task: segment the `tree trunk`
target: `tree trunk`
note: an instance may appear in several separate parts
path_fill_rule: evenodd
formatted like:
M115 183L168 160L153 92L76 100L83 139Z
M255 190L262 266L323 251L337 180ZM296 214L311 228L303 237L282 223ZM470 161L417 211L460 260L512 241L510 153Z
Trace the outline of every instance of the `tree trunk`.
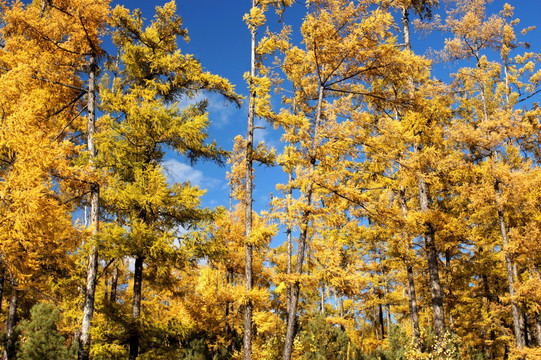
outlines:
M513 264L510 256L508 252L508 239L507 228L503 212L501 208L499 199L501 192L499 185L499 182L496 181L495 185L496 200L498 208L498 217L504 253L509 292L511 300L511 305L514 329L517 347L521 350L525 345L525 339L523 333L523 328L521 322L521 317L518 305L515 299L515 294L513 270Z
M142 289L143 267L143 256L137 256L135 260L134 272L133 293L132 313L133 327L133 332L129 340L130 351L129 360L136 360L139 354L139 327L138 320L140 317L141 309Z
M425 235L425 244L427 255L430 288L432 303L432 309L434 317L434 327L437 337L442 338L445 332L445 321L443 303L443 293L439 277L439 270L437 250L435 244L435 230L431 224L426 224L427 228ZM418 182L420 209L423 213L429 211L428 190L427 185L423 178L419 176ZM408 8L402 7L402 18L403 38L406 50L411 50L410 34L409 27L409 17ZM420 144L415 144L415 151L420 151L422 148ZM407 289L414 291L413 280L412 276L412 282ZM412 325L412 331L418 331L418 316L417 318L417 329ZM410 313L412 310L411 298L410 294ZM410 275L408 269L408 282L410 281L409 277ZM414 339L418 339L414 334ZM412 323L414 321L412 316Z
M252 195L253 186L252 182L253 168L253 140L255 111L256 93L254 87L254 81L256 68L255 59L256 35L255 26L251 30L251 52L250 77L249 84L250 88L247 131L246 156L246 169L245 214L245 283L246 293L250 295L253 285L253 246L250 239L252 228L252 204L253 200ZM252 320L253 304L248 296L244 309L244 335L243 340L244 360L251 360L252 356ZM252 0L252 8L256 7L256 0Z
M297 258L295 269L296 274L301 275L304 259L304 255L307 245L307 241L310 210L309 209L312 203L313 185L312 181L309 181L304 194L304 201L307 208L303 211L302 220L300 227L300 232L298 241ZM287 314L287 325L286 336L284 346L283 360L290 360L292 352L294 339L296 331L296 312L299 298L300 288L300 283L297 279L293 284L291 290L291 295L290 308ZM321 119L324 90L321 84L318 91L318 100L316 114L314 123L311 148L309 154L310 158L309 173L313 173L315 170L316 158L315 158L317 146L316 140Z
M12 282L12 295L9 306L8 317L6 323L6 342L4 347L3 360L8 360L15 359L16 355L16 335L14 331L16 323L16 315L18 299L17 280L15 278Z
M442 339L445 333L445 320L443 302L443 292L441 286L439 275L439 270L438 255L435 243L435 231L431 223L426 224L427 229L425 236L425 246L427 257L429 276L429 281L431 297L431 302L434 319L434 327L435 333L438 338ZM421 177L418 180L420 207L421 211L427 213L429 210L428 191L426 183ZM420 150L420 146L416 146L418 152Z
M383 308L382 304L379 304L378 307L378 320L380 328L381 333L381 337L382 341L385 337L384 320L383 312Z
M292 228L288 221L286 232L287 236L287 275L290 275L292 271L292 255L293 251L292 238ZM287 285L286 313L288 313L291 307L291 285L289 281ZM289 202L292 195L292 191L291 186L288 191L288 207L286 211L289 212ZM291 184L293 178L291 170L288 176L288 184Z
M418 307L417 306L415 286L414 279L413 267L410 261L406 259L406 264L408 287L407 286L408 294L408 300L412 332L412 336L414 341L414 345L418 350L421 343L419 323ZM407 215L407 207L406 202L405 191L401 188L399 195L401 209L404 219ZM403 238L408 240L408 246L411 251L411 244L409 243L409 239L407 239L407 234L404 234Z
M83 315L79 340L79 345L78 360L89 360L89 355L91 338L90 337L90 331L94 308L96 283L98 268L98 250L96 244L92 244L88 260L88 265ZM95 159L97 155L97 149L94 143L94 135L96 130L95 123L96 97L95 98L96 86L96 79L97 65L95 56L91 54L89 64L88 95L87 111L88 123L87 136L88 150L90 154L90 161L93 168ZM91 206L89 224L92 229L92 241L96 241L99 229L99 184L93 183L90 188L90 202Z
M5 278L5 270L3 266L1 266L0 269L0 314L2 309L3 294Z
M118 266L115 260L115 265L113 271L111 282L110 302L112 303L116 302L117 297L118 279Z
M320 297L320 313L323 314L325 309L325 284L322 282L324 281L320 281L321 286Z

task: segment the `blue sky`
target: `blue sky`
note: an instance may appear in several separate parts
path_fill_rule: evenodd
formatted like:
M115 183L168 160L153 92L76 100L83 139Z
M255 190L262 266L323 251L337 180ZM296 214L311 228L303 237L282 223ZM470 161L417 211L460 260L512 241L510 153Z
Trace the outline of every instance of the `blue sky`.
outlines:
M184 43L178 44L183 52L194 54L208 71L228 78L236 87L238 93L246 95L246 84L242 75L249 70L250 48L249 32L242 18L252 5L250 0L177 0L177 12L183 19L191 40L188 44ZM190 180L208 191L203 200L203 205L213 207L218 205L229 206L229 192L225 176L228 167L219 168L214 164L197 163L193 168L175 154L168 154L165 163L170 179L177 181ZM209 100L209 112L212 125L209 130L210 138L216 140L220 146L228 150L232 148L234 137L239 134L245 136L247 116L246 105L239 109L232 105L228 105L218 95L210 95ZM267 206L270 192L276 195L275 184L287 180L279 168L271 169L257 166L256 173L254 199L254 209L259 210ZM541 4L538 0L509 1L515 8L515 16L521 19L521 25L525 27L539 23ZM412 39L414 50L419 53L429 48L439 49L443 44L444 36L437 33L425 38L414 32ZM146 20L152 18L155 6L163 5L166 1L153 1L134 0L130 1L113 1L113 5L122 4L130 9L140 8ZM293 26L293 32L298 36L300 24L305 12L304 1L298 1L290 10L285 13L284 22ZM256 140L262 140L271 145L279 147L280 134L267 125L265 130L257 130ZM532 51L540 49L540 29L532 32L525 39L532 43ZM435 73L448 74L454 71L453 64L444 64L435 69ZM490 9L502 9L504 2L499 0L490 5ZM275 19L269 18L269 24L276 24ZM275 101L278 105L278 95Z

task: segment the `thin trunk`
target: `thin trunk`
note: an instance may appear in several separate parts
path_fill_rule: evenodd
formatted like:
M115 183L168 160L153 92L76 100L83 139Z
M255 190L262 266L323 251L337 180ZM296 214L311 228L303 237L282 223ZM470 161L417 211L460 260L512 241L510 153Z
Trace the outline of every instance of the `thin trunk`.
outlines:
M530 339L531 341L529 334L529 318L527 313L526 312L522 312L523 317L522 321L524 336L524 343L526 347L529 347L530 345Z
M115 262L115 265L113 271L111 283L110 302L112 303L116 302L117 296L118 281L118 277L119 269L118 271L118 266Z
M320 281L321 286L320 299L320 313L322 313L323 315L325 308L325 283L324 285L323 281Z
M429 275L429 280L432 304L432 309L434 317L434 327L437 337L442 338L445 332L445 321L443 303L443 293L439 277L439 270L437 250L435 244L435 230L432 225L428 222L425 237L425 244L427 256ZM428 190L428 186L423 178L419 176L418 182L420 209L423 212L429 212ZM408 10L405 6L402 10L402 18L403 38L406 50L411 50L410 34L409 27L409 15ZM415 152L420 151L423 147L419 144L415 144ZM413 283L409 285L409 289L414 290ZM414 309L411 308L411 294L410 297L410 311ZM408 274L408 282L409 280L409 272Z
M253 141L255 110L256 94L253 80L256 74L255 54L256 40L256 31L254 26L251 30L251 51L250 88L247 131L246 158L246 169L245 214L245 287L248 294L251 292L253 285L253 246L250 241L250 237L252 229L252 208L253 196L252 192L253 188L252 182L253 166ZM251 360L252 356L252 320L253 304L249 297L244 307L244 335L243 340L244 356L244 360ZM252 0L252 8L256 8L256 0Z
M406 265L408 285L407 289L408 291L408 300L411 324L412 331L412 335L414 342L415 347L419 348L421 343L419 321L418 309L417 305L415 288L413 268L410 261L406 259ZM407 207L406 202L405 191L401 188L399 195L401 209L404 219L407 215ZM408 245L410 251L411 249L411 244L408 238ZM408 235L404 234L404 239L406 239Z
M535 316L536 324L536 326L537 346L541 346L541 317L538 312Z
M293 250L292 239L292 225L288 222L286 231L287 237L287 275L289 276L292 271L292 254ZM287 284L287 293L286 313L289 313L291 306L291 284L289 281ZM286 211L289 212L289 202L292 196L292 191L291 186L288 191L288 207ZM290 169L288 176L288 184L292 184L293 177Z
M439 274L439 270L438 255L435 242L435 231L431 223L426 224L427 229L425 236L425 245L427 256L432 309L434 318L434 327L435 333L438 338L442 339L445 333L445 320L443 302L443 294ZM419 177L418 181L420 208L423 213L429 212L428 189L427 185L422 177ZM420 146L416 146L417 151L420 151Z
M2 265L2 267L0 267L0 314L2 309L3 294L5 278L5 270Z
M379 304L378 307L378 320L380 327L381 332L381 336L382 340L385 338L384 319L383 312L383 308L382 304Z
M508 288L511 300L511 305L514 329L517 347L521 350L525 345L525 339L523 333L521 323L521 317L519 308L515 298L515 292L513 272L513 263L508 251L508 239L507 228L503 212L501 208L499 199L501 192L498 181L495 185L496 198L498 209L498 217L503 247L508 284Z
M412 331L412 336L414 340L414 344L418 347L420 346L420 332L419 321L418 308L416 299L416 295L414 281L414 277L413 268L409 263L407 266L408 290L409 306L411 323Z
M376 308L372 308L373 312L372 317L373 315L373 326L375 338L377 340L379 340L379 330L378 321L377 310Z
M79 340L79 345L78 360L89 360L89 355L91 338L90 333L91 325L94 309L96 282L98 269L98 250L96 244L93 243L90 249L90 253L88 259L88 265L83 315ZM95 123L96 97L96 79L97 65L95 55L90 55L89 68L87 114L88 120L87 139L88 149L90 156L90 161L93 168L97 152L94 142L94 135L96 130ZM96 241L99 229L99 184L93 183L90 188L90 214L89 225L92 229L92 242Z
M139 352L139 328L138 319L140 318L141 308L142 290L143 268L143 256L137 256L135 260L134 272L133 289L132 317L133 323L133 332L129 340L130 351L129 360L136 360L138 356Z
M12 282L12 295L9 306L8 317L6 323L6 341L3 356L3 360L8 360L15 359L16 353L16 336L15 332L17 304L18 302L18 296L19 290L17 290L17 282L15 278Z
M306 207L303 213L300 228L301 230L298 241L297 258L295 269L296 274L301 276L305 250L307 246L307 242L310 208L312 201L313 183L309 180L304 195L304 200ZM287 325L286 336L284 346L283 360L290 360L292 352L294 339L296 330L296 314L300 290L300 283L297 279L293 285L291 291L291 297L290 308L287 315ZM309 173L315 172L317 141L318 129L320 125L324 92L323 86L321 84L318 90L318 101L312 136L312 144L309 154L310 158Z

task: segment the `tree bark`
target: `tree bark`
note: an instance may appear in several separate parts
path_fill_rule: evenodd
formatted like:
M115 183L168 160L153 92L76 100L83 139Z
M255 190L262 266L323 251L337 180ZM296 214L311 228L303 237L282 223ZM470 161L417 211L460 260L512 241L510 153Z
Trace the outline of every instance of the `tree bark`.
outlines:
M419 321L418 309L417 305L414 278L413 267L410 260L406 259L406 266L408 286L407 285L408 295L408 302L410 314L410 318L412 331L412 335L414 342L415 347L419 348L421 344ZM407 209L405 193L403 189L401 189L399 195L401 209L404 219L407 215ZM404 234L405 240L408 234ZM411 251L411 244L409 244L409 247Z
M9 306L8 317L6 323L6 342L3 355L3 360L8 360L15 359L16 355L16 335L14 331L17 319L16 313L17 309L18 297L19 290L17 288L18 284L15 278L12 282L12 294Z
M429 276L429 281L431 297L431 302L434 319L434 327L435 333L438 338L442 339L445 333L445 320L443 302L443 292L439 276L439 268L438 255L435 243L435 231L431 223L426 224L427 229L425 236L425 248L427 257ZM421 176L418 180L420 206L421 212L429 212L428 190L426 183ZM417 146L417 150L420 150L420 146Z
M5 278L5 271L4 267L0 265L0 312L1 314L3 298L3 294Z
M445 333L445 321L443 303L443 292L441 286L439 275L438 255L435 243L435 230L432 225L428 222L425 237L425 247L427 256L432 309L434 318L434 328L437 337L442 338ZM420 209L423 212L429 212L428 187L423 177L419 177L418 182ZM406 50L411 50L410 34L409 27L409 17L408 8L402 7L402 18L403 38ZM423 147L419 144L415 144L415 151L420 151ZM414 289L413 285L411 288ZM409 282L409 273L408 280Z
M111 282L110 302L112 303L116 302L117 297L118 279L118 266L115 260L115 265L113 271Z
M92 243L88 260L88 265L83 315L79 340L79 345L78 360L89 360L89 355L91 338L90 337L90 331L94 308L96 283L98 268L98 250L96 245ZM88 125L87 134L87 144L90 155L90 161L93 169L95 169L94 164L97 153L97 149L94 143L94 135L96 131L95 121L96 99L96 79L97 65L95 55L91 55L89 63L88 95L87 112L87 121ZM99 232L99 187L97 183L92 183L90 190L90 202L91 206L89 224L92 229L92 238L94 242Z
M293 251L292 238L292 227L288 222L286 231L287 237L287 276L291 275L292 269L292 255ZM288 313L291 307L291 285L288 281L287 285L286 300L286 313ZM292 191L291 186L288 191L288 207L286 211L289 212L289 202L292 195ZM288 176L288 184L291 184L293 177L290 169Z
M253 287L253 245L250 239L252 228L252 205L253 201L252 194L253 182L252 184L253 164L253 140L255 111L256 93L254 88L254 81L256 68L255 59L256 35L255 26L251 30L251 52L250 75L249 87L250 87L247 131L246 156L246 169L245 214L245 287L248 297ZM244 307L244 335L243 340L244 360L251 360L252 356L252 319L253 305L252 301L248 298ZM252 0L252 8L256 7L256 0Z
M500 198L501 190L499 186L499 182L496 181L495 186L496 201L498 207L497 211L504 254L508 285L509 294L511 299L511 305L514 329L516 340L516 344L519 349L522 349L525 345L525 338L523 334L523 329L520 311L517 303L515 299L515 293L513 267L514 267L508 249L508 239L507 228L504 216L503 211L500 205Z
M136 360L139 354L139 327L138 320L140 317L141 309L142 289L143 267L143 260L144 260L142 256L137 256L135 260L134 274L133 291L132 315L133 325L133 332L129 340L130 351L129 360Z
M307 207L303 212L300 228L300 232L298 241L297 258L295 269L296 274L301 275L304 259L304 255L307 245L307 241L310 210L309 209L312 203L313 187L313 183L309 179L304 196L304 201ZM287 314L287 325L286 336L284 346L283 360L290 360L292 352L294 339L296 331L296 312L299 298L300 288L300 281L296 280L293 284L291 290L291 295L290 308ZM321 120L322 108L324 93L323 85L320 85L318 91L318 100L316 114L313 128L312 143L309 155L310 159L309 172L311 174L315 171L316 163L317 135Z

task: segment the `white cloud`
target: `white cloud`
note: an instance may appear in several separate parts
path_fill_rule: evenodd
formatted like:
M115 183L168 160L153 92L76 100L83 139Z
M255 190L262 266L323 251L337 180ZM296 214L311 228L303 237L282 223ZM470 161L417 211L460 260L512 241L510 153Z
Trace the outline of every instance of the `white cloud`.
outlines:
M189 181L191 184L196 185L202 188L213 188L217 187L221 182L217 179L212 178L204 176L203 172L192 167L186 164L180 162L174 159L171 159L164 161L163 166L165 174L167 178L170 183L181 183Z
M207 99L208 101L207 111L209 112L209 120L216 128L221 128L229 124L232 118L233 118L242 110L237 109L236 105L228 101L221 95L210 93L201 93L190 99L186 98L179 101L179 108L182 109L190 105L195 104L203 100Z

